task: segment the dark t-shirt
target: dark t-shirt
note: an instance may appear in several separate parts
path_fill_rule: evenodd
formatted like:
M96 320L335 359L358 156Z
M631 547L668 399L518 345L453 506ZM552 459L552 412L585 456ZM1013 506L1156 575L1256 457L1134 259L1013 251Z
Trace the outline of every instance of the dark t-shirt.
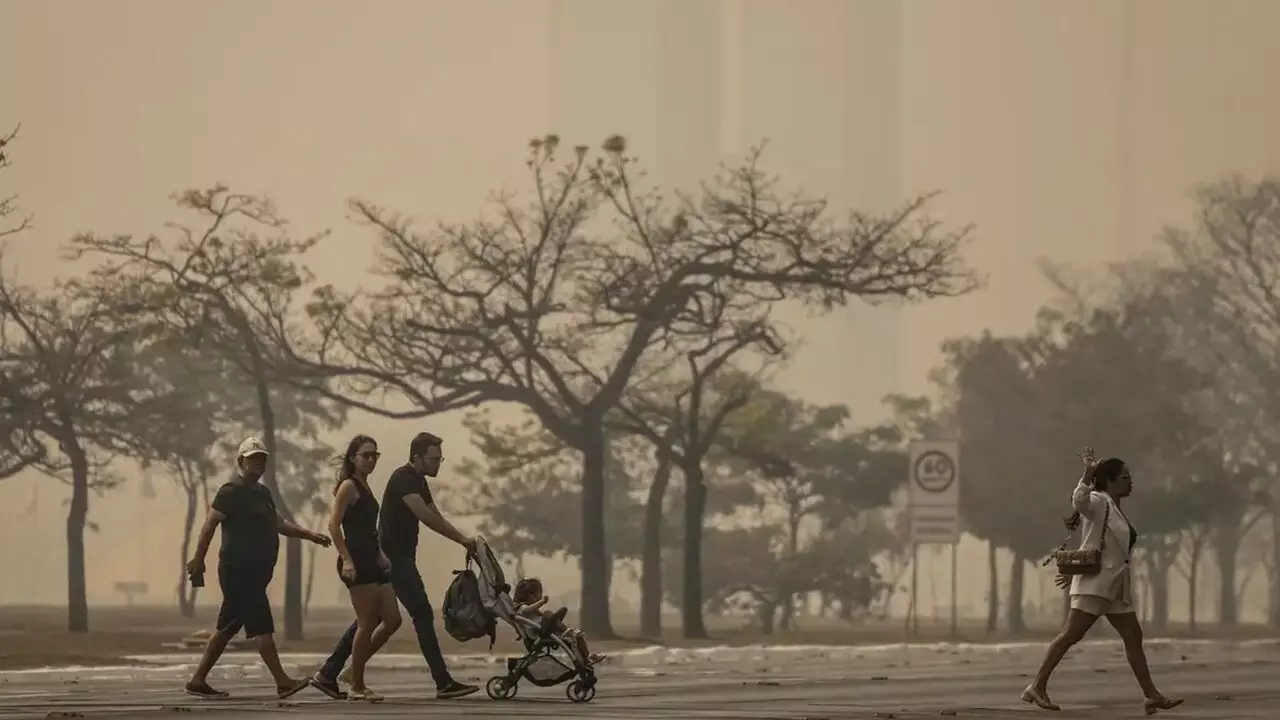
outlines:
M221 546L219 561L221 567L254 569L273 568L277 561L279 543L277 511L269 489L259 482L248 482L238 477L219 487L212 503L212 508L226 516L221 525Z
M400 556L416 554L420 521L404 501L405 496L419 494L427 505L433 502L426 477L407 464L396 469L388 480L381 505L379 521L379 539L381 548L385 554Z

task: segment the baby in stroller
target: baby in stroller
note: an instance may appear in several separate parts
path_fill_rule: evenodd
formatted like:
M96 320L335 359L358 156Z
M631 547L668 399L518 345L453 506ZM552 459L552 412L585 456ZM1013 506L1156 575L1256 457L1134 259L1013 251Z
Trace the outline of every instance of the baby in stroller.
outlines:
M536 578L524 578L518 582L512 594L515 610L518 614L538 623L540 627L568 642L572 642L580 655L588 665L598 664L605 656L590 652L584 635L580 630L568 627L563 621L563 615L542 610L549 599L545 594L541 581Z
M459 593L450 608L453 587L446 597L444 610L445 628L450 629L451 616L455 621L466 620L472 604L479 603L488 619L486 634L492 641L494 621L500 619L515 629L525 650L524 656L507 658L505 674L491 677L484 688L491 699L500 700L515 697L522 678L539 687L549 687L566 683L566 697L574 703L588 702L595 697L597 680L593 666L602 656L589 654L581 633L564 625L567 607L550 614L542 611L545 601L541 586L537 581L518 584L517 597L524 601L518 610L497 559L483 538L477 538L475 552L467 557L468 570L456 572L455 585L468 576L472 577L477 598L467 599L467 593ZM476 638L477 633L454 634L457 639ZM475 574L469 570L474 562Z

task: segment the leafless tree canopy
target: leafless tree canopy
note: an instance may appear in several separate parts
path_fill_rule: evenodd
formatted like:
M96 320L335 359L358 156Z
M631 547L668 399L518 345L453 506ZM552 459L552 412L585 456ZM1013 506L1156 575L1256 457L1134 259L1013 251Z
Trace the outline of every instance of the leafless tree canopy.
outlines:
M230 192L224 185L205 189L185 191L174 196L175 203L193 217L192 225L167 224L171 237L106 236L87 234L74 237L67 255L72 259L90 256L99 261L92 272L96 280L130 290L132 303L185 333L192 343L220 350L250 376L257 362L273 367L273 358L264 356L269 348L290 342L297 332L293 300L296 291L312 281L311 273L298 260L325 235L321 234L299 239L292 236L270 199ZM243 348L246 335L264 340L251 348Z
M1280 347L1280 179L1268 177L1253 181L1237 176L1200 188L1196 195L1198 207L1194 225L1186 229L1167 228L1161 239L1173 251L1181 271L1176 277L1185 297L1204 299L1199 302L1183 302L1176 309L1179 327L1205 368L1240 368L1247 375L1234 374L1233 391L1266 396L1274 418L1280 405L1280 364L1276 360Z
M94 482L109 483L113 480L102 472L114 454L144 455L139 439L162 429L169 399L143 372L149 330L144 321L123 316L107 289L78 283L61 283L43 293L0 278L0 377L15 387L5 389L4 401L23 422L18 432L9 435L9 450L25 462L33 461L48 472L59 474L67 468L61 464L70 443L82 444L96 470ZM49 451L47 441L63 453Z
M31 217L27 215L15 217L18 213L17 194L4 194L0 193L0 240L8 236L14 235L28 228L31 222ZM7 153L7 149L17 136L20 126L15 128L6 135L0 135L0 170L8 168L11 164Z
M669 199L639 187L642 178L620 137L611 138L598 158L580 145L562 162L558 137L532 142L528 164L532 179L531 201L508 193L495 197L495 213L468 223L444 223L422 231L412 220L360 199L350 204L355 217L382 237L377 270L387 281L383 289L360 299L325 292L313 309L331 337L330 352L340 345L352 363L410 379L440 409L489 400L522 403L561 435L566 417L612 408L648 350L721 331L740 336L769 334L761 304L789 298L830 308L854 297L911 299L964 293L979 283L958 255L969 229L946 231L922 214L929 198L919 198L883 219L855 212L840 222L828 216L825 202L780 194L776 182L757 167L758 152L708 185L700 196Z
M28 364L24 352L13 344L19 334L7 321L0 320L0 479L10 477L34 463L47 457L43 444L39 442L35 431L40 405L35 369ZM30 218L25 216L14 223L11 218L17 211L15 195L0 195L0 243L6 237L20 232L29 226ZM6 150L16 137L18 128L0 138L0 170L7 169L11 164ZM5 271L0 265L0 274Z

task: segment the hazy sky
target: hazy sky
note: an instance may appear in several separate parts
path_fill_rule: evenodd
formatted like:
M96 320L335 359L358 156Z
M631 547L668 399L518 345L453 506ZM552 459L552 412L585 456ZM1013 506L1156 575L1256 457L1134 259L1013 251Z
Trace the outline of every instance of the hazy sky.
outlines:
M1190 185L1230 172L1263 173L1280 162L1280 101L1272 90L1280 4L1269 0L740 0L517 0L340 2L336 0L111 0L0 0L0 125L21 121L24 129L4 181L37 216L37 228L15 245L4 270L41 283L63 271L55 247L78 230L146 233L177 217L166 197L175 189L224 182L241 191L270 193L301 232L330 228L336 232L315 254L312 267L326 280L358 284L373 240L344 222L344 199L356 194L428 219L473 217L492 188L521 184L526 140L549 131L594 146L608 133L623 132L656 177L686 187L765 137L768 168L844 207L882 208L916 191L943 190L936 212L949 222L978 224L970 259L991 277L982 294L897 313L853 311L815 322L792 318L808 345L784 383L812 398L853 401L861 417L875 417L874 399L889 391L922 391L939 342L952 334L1023 329L1047 292L1034 263L1043 255L1085 264L1115 259L1144 247L1161 223L1185 218ZM151 580L154 600L167 597L175 570L146 563L177 533L176 496L159 482L159 499L142 501L134 488L94 502L91 516L104 527L90 547L90 602L114 602L110 584L125 577ZM0 485L5 507L25 506L40 484L39 511L0 526L0 539L35 531L50 547L38 558L0 560L0 573L35 583L0 583L0 603L63 598L62 488L28 476ZM393 460L419 425L371 420L360 426L380 437ZM467 443L455 418L428 423L449 437L457 457ZM980 572L980 548L964 546L962 562ZM339 594L324 564L320 601ZM973 583L962 602L979 602L986 583ZM448 563L430 567L441 583Z

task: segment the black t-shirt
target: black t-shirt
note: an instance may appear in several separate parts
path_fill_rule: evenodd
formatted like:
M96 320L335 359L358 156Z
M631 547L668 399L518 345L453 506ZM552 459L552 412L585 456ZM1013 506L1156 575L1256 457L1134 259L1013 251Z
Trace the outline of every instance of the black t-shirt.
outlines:
M219 487L211 506L226 517L221 524L221 547L219 559L219 566L233 568L273 568L277 561L279 545L278 516L270 490L259 482L250 482L238 477Z
M407 464L396 469L388 480L381 505L379 521L379 539L381 548L385 554L402 556L416 553L419 535L420 521L404 501L405 496L419 495L427 505L433 502L426 477Z

